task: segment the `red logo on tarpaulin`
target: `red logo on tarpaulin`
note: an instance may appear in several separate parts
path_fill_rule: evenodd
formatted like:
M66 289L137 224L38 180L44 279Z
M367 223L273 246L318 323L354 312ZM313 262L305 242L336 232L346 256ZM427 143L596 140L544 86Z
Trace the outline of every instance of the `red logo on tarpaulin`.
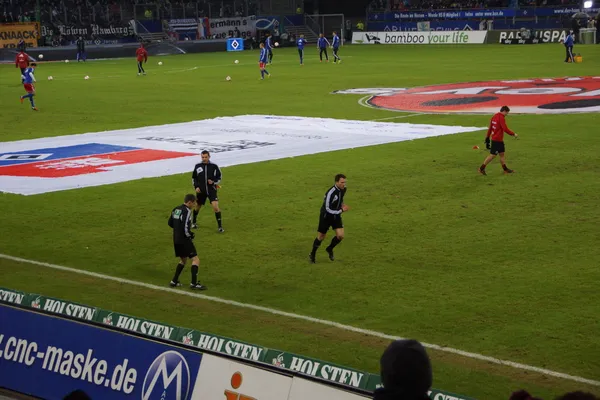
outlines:
M497 112L501 106L508 105L513 113L530 114L556 114L590 112L600 112L600 77L573 77L571 78L554 78L490 81L426 86L376 94L367 101L369 105L380 108L407 112L485 114Z
M0 166L0 175L11 176L55 178L82 175L102 172L114 167L125 165L183 157L192 156L196 154L190 153L145 149L142 149L105 154L89 155L85 156L45 161L40 161L22 164L4 166Z

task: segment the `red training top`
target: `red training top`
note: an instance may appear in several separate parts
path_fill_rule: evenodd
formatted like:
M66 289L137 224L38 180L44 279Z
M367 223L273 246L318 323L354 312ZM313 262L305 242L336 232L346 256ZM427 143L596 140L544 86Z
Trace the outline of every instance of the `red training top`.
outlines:
M19 52L21 53L18 53L15 60L15 64L17 68L27 68L29 65L29 59L28 55L24 52Z
M141 47L136 50L136 55L138 63L139 62L143 61L147 61L148 55L148 54L145 48Z
M505 121L505 115L499 112L492 117L488 131L486 137L490 137L491 135L491 140L498 142L503 142L503 138L504 132L514 137L515 133L508 128Z

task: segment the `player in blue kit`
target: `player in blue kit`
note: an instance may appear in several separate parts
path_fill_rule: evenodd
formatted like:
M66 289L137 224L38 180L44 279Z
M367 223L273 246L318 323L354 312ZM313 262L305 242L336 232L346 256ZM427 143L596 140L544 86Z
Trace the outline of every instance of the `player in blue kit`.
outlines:
M265 73L270 79L270 75L269 73L266 69L265 67L268 61L268 52L266 48L264 43L260 43L260 49L259 66L261 73L261 80L264 80Z
M566 51L566 57L564 62L567 63L575 62L573 55L574 39L573 31L571 30L564 40L564 44Z
M327 51L327 47L330 45L329 41L323 36L322 32L319 36L317 46L318 44L320 61L321 63L323 59L322 57L325 53L326 61L329 62Z
M341 43L341 39L340 38L334 30L333 35L332 44L334 60L332 61L335 63L341 63L341 59L338 54L339 48Z
M29 98L31 105L32 111L38 111L34 103L35 89L34 84L36 80L34 76L34 70L38 64L32 62L29 67L25 69L25 70L22 76L23 84L24 88L27 93L26 95L19 97L22 104L25 98Z
M268 64L272 64L273 54L272 47L273 49L272 37L270 33L268 33L265 42L265 47L267 51L268 57Z
M300 35L300 36L297 40L297 46L300 59L300 65L303 65L304 51L304 46L305 46L307 42L304 38L304 35Z

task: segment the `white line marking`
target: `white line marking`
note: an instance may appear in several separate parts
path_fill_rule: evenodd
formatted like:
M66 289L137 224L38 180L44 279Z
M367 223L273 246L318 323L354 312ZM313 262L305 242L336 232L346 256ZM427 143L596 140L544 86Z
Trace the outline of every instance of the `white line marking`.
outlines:
M400 119L412 117L417 116L425 115L426 114L418 113L413 113L415 114L404 115L391 117L376 119L370 120L374 122L377 121L382 121L396 119Z
M205 295L136 281L68 267L11 256L0 253L0 259L5 259L17 262L25 263L102 279L142 287L149 289L197 298L223 304L260 311L272 314L334 327L343 330L389 340L398 340L403 338L371 330L356 327L335 322L269 308ZM443 346L421 342L424 347L435 350L454 354L495 364L538 373L544 375L578 382L600 387L600 381L593 380L520 363L514 362Z

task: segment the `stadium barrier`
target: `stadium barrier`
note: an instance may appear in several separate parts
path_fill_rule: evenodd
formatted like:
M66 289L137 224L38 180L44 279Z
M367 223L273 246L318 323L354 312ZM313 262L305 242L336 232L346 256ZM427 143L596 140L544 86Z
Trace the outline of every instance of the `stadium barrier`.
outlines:
M487 31L405 31L401 32L353 32L352 39L352 44L448 44L482 44L486 42Z
M150 56L172 55L174 54L197 53L226 51L227 47L227 39L216 39L212 40L186 41L173 43L165 41L158 43L153 43L147 46L148 51ZM134 59L136 47L139 47L139 43L123 43L121 44L94 45L86 46L87 59L130 58ZM45 62L72 60L76 58L77 50L76 46L66 46L62 47L49 47L37 48L35 53L30 48L27 53L34 58L39 54L43 54ZM0 62L14 62L17 52L17 48L0 48Z
M352 41L353 44L418 44L422 45L435 44L528 44L553 43L562 43L568 34L568 29L547 29L534 31L515 29L507 29L505 30L475 31L409 31L359 32L353 32Z
M0 288L0 360L10 362L0 362L0 386L14 391L50 399L59 399L69 390L80 388L89 392L93 398L121 398L136 393L152 399L151 394L167 391L174 393L189 393L181 399L221 398L224 393L244 393L263 399L295 399L299 398L357 400L371 397L371 392L381 385L380 376L320 360L223 337L192 329L179 327L45 296ZM430 393L431 400L474 400L464 396L434 389ZM186 380L189 391L184 390L186 385L170 386L171 381L182 382ZM176 375L180 364L189 375Z
M437 10L397 11L370 13L367 16L367 21L388 22L403 20L432 20L449 19L510 18L519 17L524 18L569 16L579 12L584 12L592 14L600 13L600 8L597 4L593 7L588 9L576 7L536 7L485 9L473 9L459 10L453 9Z

